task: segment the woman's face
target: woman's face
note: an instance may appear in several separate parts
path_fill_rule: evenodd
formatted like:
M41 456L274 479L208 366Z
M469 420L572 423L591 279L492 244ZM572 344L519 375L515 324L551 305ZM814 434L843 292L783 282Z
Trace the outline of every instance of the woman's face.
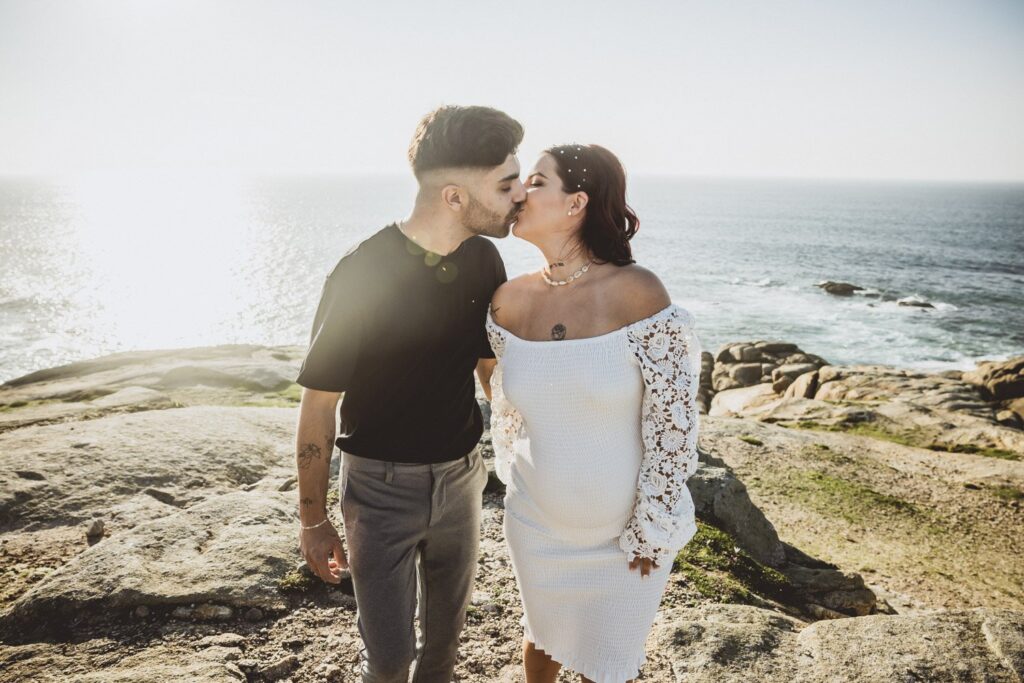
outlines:
M534 242L550 233L563 233L570 230L581 221L581 209L577 197L580 193L567 194L563 191L561 179L558 175L555 160L551 155L544 153L531 170L525 182L526 192L526 201L512 230L515 236L528 241Z

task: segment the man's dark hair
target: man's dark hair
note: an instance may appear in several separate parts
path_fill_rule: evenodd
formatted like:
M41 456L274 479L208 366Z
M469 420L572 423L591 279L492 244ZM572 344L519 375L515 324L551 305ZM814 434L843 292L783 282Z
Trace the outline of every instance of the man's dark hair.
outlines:
M503 112L489 107L477 106L442 106L424 116L417 127L408 151L408 158L416 177L421 178L424 173L437 169L466 167L473 168L491 168L501 165L509 155L516 152L524 134L522 125Z

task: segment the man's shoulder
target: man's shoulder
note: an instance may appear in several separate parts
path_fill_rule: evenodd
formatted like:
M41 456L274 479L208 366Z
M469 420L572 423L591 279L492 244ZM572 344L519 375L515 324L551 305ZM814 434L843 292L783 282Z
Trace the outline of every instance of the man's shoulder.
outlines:
M478 257L485 257L497 261L502 261L498 248L492 240L480 235L475 235L465 240L465 247Z
M327 276L329 280L341 277L350 271L365 268L373 262L375 256L380 255L387 247L391 230L395 224L390 224L357 242L346 251L341 257Z

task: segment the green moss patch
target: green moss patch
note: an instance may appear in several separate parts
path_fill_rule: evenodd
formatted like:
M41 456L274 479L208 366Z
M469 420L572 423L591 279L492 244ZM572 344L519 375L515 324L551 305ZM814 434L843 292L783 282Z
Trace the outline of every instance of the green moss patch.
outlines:
M763 442L760 440L754 437L746 435L741 435L737 437L746 443L756 446L763 446Z
M673 563L673 570L702 595L717 602L749 604L759 604L766 598L791 603L795 601L796 595L794 588L783 574L759 563L737 545L735 539L728 533L698 519L696 536L678 553Z
M911 447L926 447L930 445L923 437L912 432L894 433L883 429L875 425L867 424L862 422L852 423L824 424L808 420L803 420L796 422L779 422L778 424L787 428L820 431L848 433L888 441Z
M1011 460L1020 460L1020 454L1004 449L978 446L971 444L949 446L934 443L930 437L917 430L889 431L877 425L860 422L852 423L824 424L807 420L795 422L778 422L780 426L797 429L837 432L858 435L891 442L910 447L922 448L943 452L966 453Z
M1018 488L1010 485L997 485L989 487L990 492L994 494L996 497L1006 501L1018 501L1024 499L1024 491L1022 491Z
M1015 461L1020 460L1020 455L1011 451L1003 449L988 447L981 447L971 444L960 444L949 447L941 446L933 444L928 447L932 450L959 453L967 453Z
M277 585L278 589L284 592L306 592L314 588L315 584L312 575L297 569L293 569L280 577L277 581Z
M847 480L815 470L796 471L788 482L787 495L799 500L817 511L839 516L853 523L862 523L867 519L881 514L888 515L892 513L906 515L914 515L919 512L918 508L912 503L903 499L876 491L858 482Z
M273 392L264 393L262 398L246 400L240 405L251 407L297 407L301 401L302 391L302 386L295 383L293 383L283 389Z
M11 412L46 404L57 403L64 402L59 399L40 399L25 401L21 400L15 401L5 404L0 404L0 413Z

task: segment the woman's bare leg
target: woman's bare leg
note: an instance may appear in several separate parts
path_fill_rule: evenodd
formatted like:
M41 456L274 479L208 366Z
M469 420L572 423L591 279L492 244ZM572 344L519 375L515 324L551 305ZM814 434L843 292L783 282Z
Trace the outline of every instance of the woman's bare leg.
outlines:
M523 660L527 683L554 683L562 665L553 659L542 650L537 649L534 643L523 637Z

